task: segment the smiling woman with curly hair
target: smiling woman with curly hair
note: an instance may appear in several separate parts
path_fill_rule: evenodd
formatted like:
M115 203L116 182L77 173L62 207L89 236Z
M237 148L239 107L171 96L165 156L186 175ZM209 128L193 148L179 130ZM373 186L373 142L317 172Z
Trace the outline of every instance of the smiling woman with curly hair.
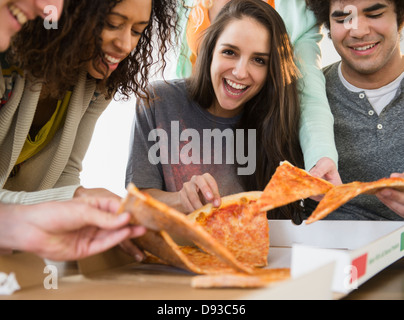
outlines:
M80 170L97 120L116 93L128 97L133 94L140 96L148 82L150 66L158 61L165 67L164 58L176 26L176 0L66 0L63 12L56 29L46 29L41 19L28 22L14 39L8 53L0 56L2 71L0 79L0 180L0 201L15 203L36 203L51 200L65 200L74 197L102 194L116 197L105 189L86 189L80 186Z
M71 86L76 84L80 71L87 66L89 61L102 61L106 68L108 64L102 45L102 34L104 29L111 30L118 27L111 21L115 15L110 12L124 0L97 1L81 0L66 0L63 14L56 30L44 28L43 20L39 18L25 25L13 42L12 62L35 77L43 79L53 92L63 96ZM94 67L103 75L106 92L109 96L113 95L117 90L125 95L136 94L145 88L150 67L153 62L152 51L154 46L159 49L157 60L165 62L164 55L168 49L167 45L171 38L171 32L175 27L176 16L175 1L171 0L154 0L149 24L145 25L137 47L127 58L120 62L117 69L105 80L105 73L100 65ZM158 46L152 43L151 39L154 32L157 36Z

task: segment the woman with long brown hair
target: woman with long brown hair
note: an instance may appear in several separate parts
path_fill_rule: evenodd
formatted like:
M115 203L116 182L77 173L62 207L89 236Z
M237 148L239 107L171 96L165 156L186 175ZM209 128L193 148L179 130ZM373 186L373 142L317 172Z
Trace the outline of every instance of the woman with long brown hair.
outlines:
M151 102L139 100L134 125L132 149L127 170L127 183L133 182L140 188L185 213L191 212L209 201L216 206L220 205L220 196L246 191L263 190L281 161L287 160L298 166L303 166L303 159L299 144L299 124L300 114L297 83L297 71L293 59L293 53L284 23L276 11L262 0L233 0L225 6L204 36L196 64L195 73L188 79L154 83L149 92L153 98ZM271 213L272 217L287 217L299 222L299 205L293 205Z
M338 155L334 141L333 118L327 98L325 87L325 79L321 67L321 50L320 43L323 37L316 19L312 11L308 8L305 0L263 0L274 8L282 18L284 22L294 49L295 61L300 73L299 82L301 109L301 125L299 133L300 141L304 158L305 169L314 175L327 180L334 184L340 184L341 180L338 171ZM174 77L187 77L191 75L200 46L200 41L204 32L210 25L222 7L231 0L182 0L184 16L180 23L182 32L181 38L182 40Z

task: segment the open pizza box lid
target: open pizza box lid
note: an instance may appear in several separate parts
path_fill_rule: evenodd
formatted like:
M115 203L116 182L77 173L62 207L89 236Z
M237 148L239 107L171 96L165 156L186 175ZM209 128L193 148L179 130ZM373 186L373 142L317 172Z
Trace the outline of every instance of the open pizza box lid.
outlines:
M366 221L320 221L310 225L303 224L298 227L287 221L270 221L270 233L271 245L275 247L292 247L291 258L291 271L294 278L310 272L331 261L335 261L335 268L332 281L332 291L342 296L351 292L388 266L404 256L404 222Z

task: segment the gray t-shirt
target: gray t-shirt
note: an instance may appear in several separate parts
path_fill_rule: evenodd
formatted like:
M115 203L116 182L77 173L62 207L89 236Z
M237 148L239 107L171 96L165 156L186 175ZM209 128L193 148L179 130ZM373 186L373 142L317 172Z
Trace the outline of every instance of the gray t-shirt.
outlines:
M380 115L376 113L363 92L351 92L342 83L338 75L338 63L326 68L325 73L327 88L327 93L331 109L335 119L335 137L339 158L339 172L344 183L356 181L371 182L387 177L396 172L400 173L404 172L404 81L402 81L395 97L384 109ZM404 220L381 202L373 195L360 195L350 201L327 218L334 220Z
M131 140L131 148L126 175L126 184L133 182L139 189L152 188L172 192L181 190L184 183L189 181L194 175L209 173L214 177L218 184L221 196L232 194L244 191L237 178L237 162L234 158L236 135L234 128L240 117L229 118L216 117L191 100L187 92L185 80L174 80L168 82L160 81L153 83L149 90L152 99L149 106L139 98L137 102Z

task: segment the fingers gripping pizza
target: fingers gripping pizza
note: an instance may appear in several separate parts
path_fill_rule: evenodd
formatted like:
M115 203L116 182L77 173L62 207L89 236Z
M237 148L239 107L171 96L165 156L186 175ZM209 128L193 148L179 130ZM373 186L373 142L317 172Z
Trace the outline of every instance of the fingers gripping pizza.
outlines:
M257 200L257 205L260 211L269 210L292 203L299 200L319 195L325 195L315 210L305 223L309 224L324 218L344 204L362 193L373 194L379 190L385 188L393 188L399 190L404 191L404 179L400 178L385 178L372 182L354 182L336 186L322 179L317 178L285 161L277 169L264 191L261 197Z
M257 205L261 211L267 211L304 199L314 196L325 194L334 187L334 185L322 179L314 177L305 171L285 161L278 168L263 192L262 197L258 200Z
M404 179L400 178L385 178L372 182L354 182L337 186L331 189L320 202L315 210L305 223L310 224L324 218L340 207L357 196L364 193L369 194L375 194L379 190L385 188L393 188L399 190L404 191Z

